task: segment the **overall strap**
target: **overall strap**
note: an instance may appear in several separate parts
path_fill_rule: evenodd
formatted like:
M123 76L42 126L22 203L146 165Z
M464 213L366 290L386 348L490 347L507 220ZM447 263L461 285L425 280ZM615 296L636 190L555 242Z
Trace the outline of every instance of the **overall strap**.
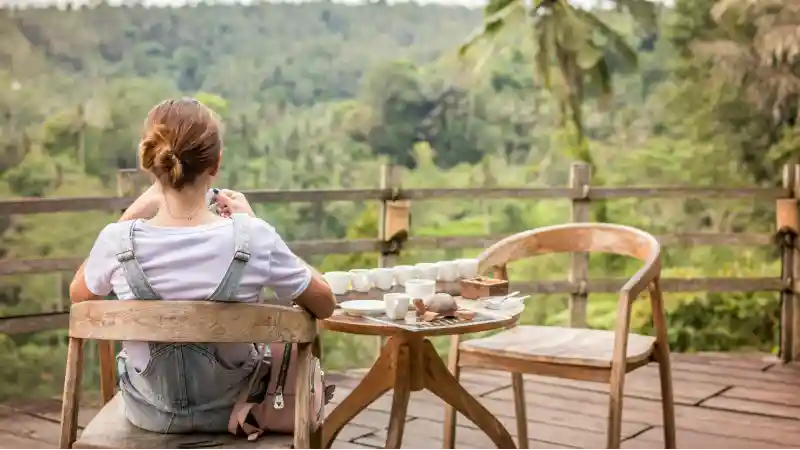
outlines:
M161 298L153 289L147 279L135 255L133 237L136 224L139 220L132 220L129 229L122 233L119 243L119 251L116 256L122 267L125 278L133 294L137 299L144 300L160 300Z
M214 292L209 298L209 300L220 301L235 301L235 296L238 290L241 279L251 254L249 245L250 239L250 217L245 214L238 214L232 214L233 224L235 249L234 256L222 280Z

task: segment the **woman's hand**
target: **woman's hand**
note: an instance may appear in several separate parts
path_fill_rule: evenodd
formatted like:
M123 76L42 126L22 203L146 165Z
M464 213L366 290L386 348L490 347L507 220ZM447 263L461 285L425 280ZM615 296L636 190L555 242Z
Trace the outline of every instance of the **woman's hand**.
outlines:
M163 197L160 183L155 182L130 205L125 211L119 221L149 218L154 217L160 207Z
M230 190L222 189L215 197L215 201L219 208L220 216L225 217L229 217L233 214L238 213L244 213L249 215L255 217L253 210L246 198L242 193Z

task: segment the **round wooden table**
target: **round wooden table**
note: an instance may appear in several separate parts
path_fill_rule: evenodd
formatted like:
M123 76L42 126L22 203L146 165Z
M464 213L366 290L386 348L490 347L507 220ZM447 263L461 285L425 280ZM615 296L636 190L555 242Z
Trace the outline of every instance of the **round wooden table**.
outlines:
M329 448L341 429L363 410L387 391L393 388L393 398L386 444L386 448L400 448L405 425L410 393L426 389L454 408L474 423L487 434L498 447L505 449L516 448L514 441L501 422L460 385L457 379L452 375L428 338L432 336L463 334L513 327L517 321L522 308L511 311L487 311L474 302L459 300L460 306L482 313L497 316L491 321L466 321L412 331L393 325L380 323L368 318L349 316L339 310L331 317L323 321L324 328L328 330L354 334L384 336L388 337L379 357L358 385L325 419L322 436L323 448Z

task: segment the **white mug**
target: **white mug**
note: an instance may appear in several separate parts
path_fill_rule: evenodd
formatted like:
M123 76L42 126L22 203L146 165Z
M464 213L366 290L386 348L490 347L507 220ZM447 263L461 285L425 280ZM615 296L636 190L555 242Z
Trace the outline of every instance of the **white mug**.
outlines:
M369 275L370 270L364 269L354 269L349 272L351 276L351 281L353 289L358 292L367 292L370 290L371 286Z
M390 319L395 320L405 319L411 303L411 296L403 293L388 293L383 296L385 307L386 314Z
M409 280L416 278L416 270L413 266L405 265L399 265L401 266L396 266L392 269L394 276L395 282L400 286L405 286L406 282Z
M442 261L435 263L438 269L437 278L442 281L449 282L453 282L457 280L459 275L458 264L454 261Z
M347 293L349 289L351 279L351 275L347 272L336 271L325 273L323 277L326 281L335 295L343 295Z
M478 268L479 264L477 259L460 259L455 262L458 264L459 277L461 278L468 279L476 277L478 274Z
M390 290L392 287L394 279L394 274L392 268L375 268L370 271L370 275L371 283L378 289L385 291Z
M436 293L436 283L434 280L422 279L413 279L407 281L405 285L406 293L411 296L412 299L424 299L433 295Z
M417 271L419 278L423 279L432 280L436 280L438 273L438 268L436 264L430 263L419 263L414 266Z

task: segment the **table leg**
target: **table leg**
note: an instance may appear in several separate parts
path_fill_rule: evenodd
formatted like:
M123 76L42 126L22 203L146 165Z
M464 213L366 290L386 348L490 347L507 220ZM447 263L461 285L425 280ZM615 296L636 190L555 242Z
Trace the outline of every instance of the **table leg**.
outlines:
M394 380L392 376L393 368L392 364L394 356L399 348L391 339L383 349L378 359L355 389L327 416L323 425L322 440L323 448L329 448L341 429L359 413L386 392L393 387Z
M513 449L517 447L512 438L500 421L496 418L482 405L460 385L458 381L450 372L430 342L426 339L423 346L424 360L424 382L425 388L454 408L474 423L489 436L498 448L505 449Z
M402 441L412 386L410 350L408 345L400 345L396 354L394 368L394 376L393 397L386 443L385 449L397 449L401 448Z
M341 429L359 413L390 389L394 389L389 428L387 433L386 448L401 448L409 400L411 392L426 389L460 412L485 432L500 449L512 449L516 447L509 433L501 423L459 384L458 380L452 376L429 340L414 335L399 334L388 339L377 361L358 385L327 417L323 426L323 440L324 448L329 448Z

